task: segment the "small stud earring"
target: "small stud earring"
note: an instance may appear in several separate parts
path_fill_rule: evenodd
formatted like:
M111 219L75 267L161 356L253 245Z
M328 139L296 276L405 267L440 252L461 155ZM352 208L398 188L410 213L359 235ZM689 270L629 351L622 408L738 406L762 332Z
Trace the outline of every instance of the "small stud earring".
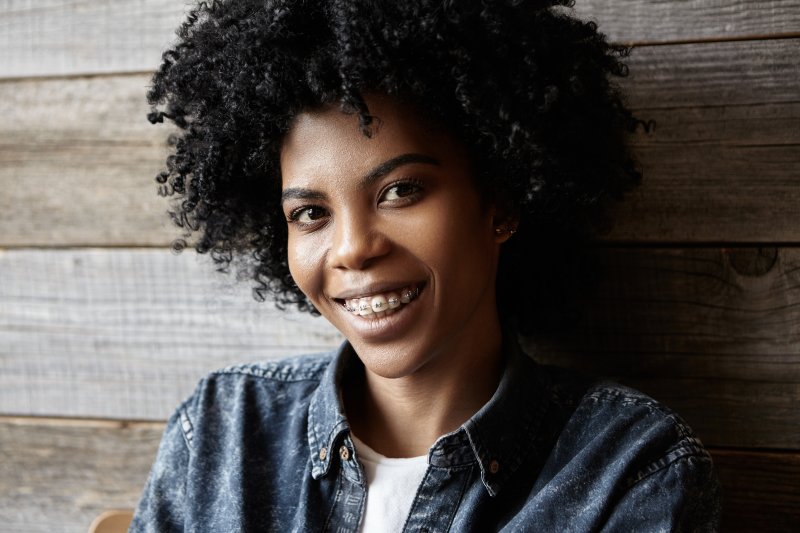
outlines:
M509 228L504 226L500 226L495 228L495 232L497 235L501 235L505 233L507 233L510 235L514 235L517 231L516 227L513 227Z

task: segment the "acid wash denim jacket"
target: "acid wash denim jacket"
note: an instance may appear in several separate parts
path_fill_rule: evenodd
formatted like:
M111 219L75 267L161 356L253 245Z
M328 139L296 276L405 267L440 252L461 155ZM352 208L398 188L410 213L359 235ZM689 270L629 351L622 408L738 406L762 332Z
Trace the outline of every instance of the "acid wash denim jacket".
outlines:
M536 364L515 346L505 348L506 369L496 392L484 407L455 431L439 438L429 450L427 472L418 488L403 532L562 532L617 531L621 532L716 531L719 514L719 487L709 454L678 415L639 392L615 384L587 382L566 371ZM195 532L357 532L368 496L364 472L349 432L339 387L348 365L361 364L347 342L333 353L223 369L206 377L170 419L130 530L134 532L190 531Z

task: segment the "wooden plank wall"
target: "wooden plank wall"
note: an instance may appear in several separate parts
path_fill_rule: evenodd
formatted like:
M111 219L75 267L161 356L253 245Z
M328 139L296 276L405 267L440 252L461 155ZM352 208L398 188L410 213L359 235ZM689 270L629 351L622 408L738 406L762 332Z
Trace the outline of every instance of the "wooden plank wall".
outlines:
M168 0L99 0L94 2L13 0L0 5L0 189L0 522L4 531L83 531L102 509L134 506L155 452L164 419L204 372L229 363L325 349L338 343L340 337L322 321L280 312L251 300L248 287L214 274L206 259L168 250L174 236L151 178L161 167L167 131L147 124L144 97L149 78L183 13L185 3ZM579 334L552 343L528 342L543 361L586 369L636 386L679 410L713 451L725 492L724 518L727 531L796 531L800 522L800 91L800 3L793 1L697 0L577 0L577 13L593 20L615 41L632 44L631 77L623 83L633 109L656 127L633 137L646 181L620 209L620 221L599 252L608 278L590 303Z

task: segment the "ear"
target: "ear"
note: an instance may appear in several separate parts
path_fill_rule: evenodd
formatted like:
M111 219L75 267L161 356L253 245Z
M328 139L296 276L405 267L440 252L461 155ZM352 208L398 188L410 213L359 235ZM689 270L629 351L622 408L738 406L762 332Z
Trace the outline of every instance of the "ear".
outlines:
M495 235L495 241L499 244L504 242L511 238L516 231L519 223L519 216L516 212L510 211L502 207L495 206L493 218L493 223Z

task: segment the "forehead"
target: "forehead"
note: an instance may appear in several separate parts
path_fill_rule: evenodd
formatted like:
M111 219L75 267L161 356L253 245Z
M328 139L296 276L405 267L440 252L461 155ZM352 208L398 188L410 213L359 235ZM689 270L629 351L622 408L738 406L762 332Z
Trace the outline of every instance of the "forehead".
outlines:
M331 106L303 112L295 118L283 141L280 157L282 179L284 188L288 183L301 185L316 178L339 179L361 175L390 159L408 153L427 155L447 165L467 165L466 151L455 138L423 119L415 109L386 97L371 97L366 99L370 114L375 118L371 126L372 135L367 138L360 129L358 116L341 112L337 107Z

